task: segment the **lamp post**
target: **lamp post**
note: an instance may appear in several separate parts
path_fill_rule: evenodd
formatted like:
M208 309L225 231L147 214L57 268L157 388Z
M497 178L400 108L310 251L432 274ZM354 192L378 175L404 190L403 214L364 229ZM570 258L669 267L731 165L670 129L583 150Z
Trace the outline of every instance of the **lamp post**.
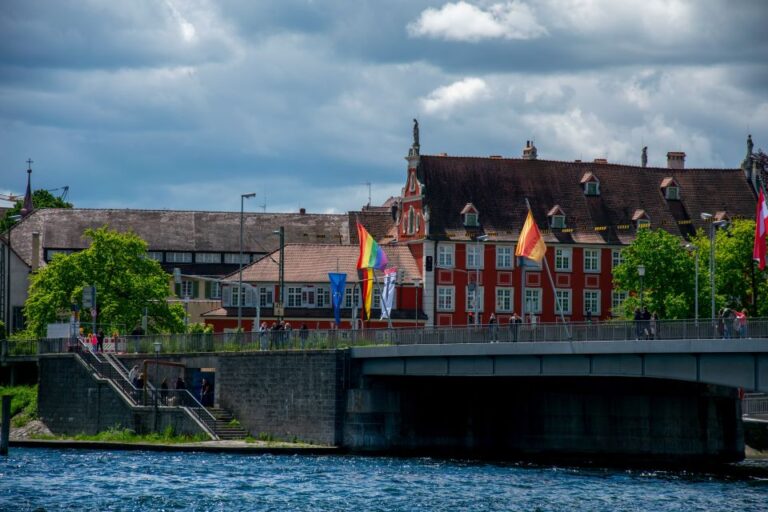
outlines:
M239 245L239 275L238 298L238 308L237 329L240 333L242 324L242 306L244 295L242 285L243 255L243 235L244 213L244 199L255 197L256 193L248 193L246 194L241 194L240 230Z
M474 307L475 325L480 325L479 318L479 303L480 273L480 263L483 258L480 252L481 244L479 243L484 242L488 239L488 235L480 235L476 237L475 252L475 263L476 275L474 295Z
M413 278L414 287L415 291L415 316L414 314L415 320L415 325L418 329L418 307L419 302L418 298L420 286L422 281L421 278Z
M637 266L638 273L640 280L640 290L641 310L644 306L644 286L645 266L641 264Z
M698 247L690 243L685 246L687 250L688 250L694 253L695 259L695 319L695 325L699 326L698 325L699 315L699 273L699 254Z
M159 341L154 342L155 360L155 368L153 382L154 380L154 431L157 432L158 430L158 396L157 398L158 390L158 365L159 355L161 348L161 342Z
M279 282L279 290L280 312L278 316L278 320L282 320L285 306L284 300L285 296L284 285L284 263L285 253L284 255L285 235L284 226L280 226L279 230L274 230L273 233L279 235L279 241L280 253L278 266L279 274L278 278Z
M710 278L711 312L711 319L714 325L716 317L715 308L715 274L716 270L715 255L715 229L719 227L724 227L728 225L728 221L724 220L714 221L712 214L704 212L700 214L701 219L709 222L710 258Z

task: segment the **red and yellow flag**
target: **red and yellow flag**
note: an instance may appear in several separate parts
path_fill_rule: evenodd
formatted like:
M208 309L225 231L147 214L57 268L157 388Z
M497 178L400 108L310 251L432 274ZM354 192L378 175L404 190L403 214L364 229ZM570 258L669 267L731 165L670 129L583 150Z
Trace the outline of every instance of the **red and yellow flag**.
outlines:
M546 246L539 230L533 218L531 211L529 210L516 247L515 255L525 257L538 263L540 263L546 252Z

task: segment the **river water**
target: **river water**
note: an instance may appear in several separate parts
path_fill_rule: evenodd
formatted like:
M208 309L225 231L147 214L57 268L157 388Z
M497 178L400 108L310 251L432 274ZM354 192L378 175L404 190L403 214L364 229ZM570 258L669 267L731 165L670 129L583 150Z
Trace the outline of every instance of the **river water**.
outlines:
M193 511L459 511L573 511L768 511L768 481L756 476L731 477L675 471L624 470L507 464L421 458L390 458L384 457L247 455L11 448L9 457L0 459L0 511L85 510L136 511L188 510Z

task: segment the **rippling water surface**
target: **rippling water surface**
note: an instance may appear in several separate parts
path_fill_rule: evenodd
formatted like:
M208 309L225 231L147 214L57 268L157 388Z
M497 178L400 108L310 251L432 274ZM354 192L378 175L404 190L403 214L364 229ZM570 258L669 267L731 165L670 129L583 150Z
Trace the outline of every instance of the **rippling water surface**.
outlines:
M10 448L10 457L0 459L0 510L79 510L152 511L164 510L217 511L255 510L360 511L479 511L502 510L541 511L581 510L608 511L768 511L768 483L758 478L732 479L678 472L584 469L440 460L338 456L307 456L241 455Z

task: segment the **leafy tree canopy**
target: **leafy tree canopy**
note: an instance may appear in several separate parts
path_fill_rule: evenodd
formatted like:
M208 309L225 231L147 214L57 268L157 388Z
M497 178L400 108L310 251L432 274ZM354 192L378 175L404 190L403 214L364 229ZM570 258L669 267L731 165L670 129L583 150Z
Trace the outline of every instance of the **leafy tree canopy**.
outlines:
M32 197L33 205L35 209L42 208L73 208L72 204L52 195L51 193L44 189L40 189L33 192ZM16 202L13 207L6 211L4 216L0 220L0 232L6 232L11 226L15 222L11 220L11 216L19 215L23 206L23 199Z
M81 323L85 324L92 320L91 311L82 310L82 292L85 287L95 284L97 291L98 327L103 327L106 333L116 330L125 333L139 324L145 307L148 311L150 332L182 332L184 328L184 310L182 305L169 305L166 300L169 293L167 273L163 271L158 262L146 257L147 244L134 233L120 233L106 227L85 230L85 236L91 239L90 247L80 252L67 255L57 253L49 264L32 275L29 296L25 304L25 311L30 332L37 336L44 336L47 324L68 313L74 304L81 309Z

